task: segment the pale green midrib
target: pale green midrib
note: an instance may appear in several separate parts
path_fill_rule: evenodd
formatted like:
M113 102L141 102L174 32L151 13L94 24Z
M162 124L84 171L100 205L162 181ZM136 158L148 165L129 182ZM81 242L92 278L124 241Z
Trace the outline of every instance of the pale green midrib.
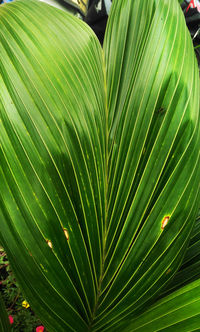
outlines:
M102 48L103 67L104 77L104 81L105 103L105 113L106 117L105 118L106 122L105 126L106 130L105 137L105 172L104 177L105 175L104 193L105 201L104 199L105 209L105 218L103 230L103 234L102 253L103 251L102 260L101 270L97 291L96 302L93 309L91 319L87 330L92 332L93 328L93 324L95 320L96 316L96 313L99 306L99 301L101 293L102 284L104 273L104 269L106 254L106 239L107 229L108 207L108 159L109 161L108 155L109 157L108 148L109 133L108 118L108 106L107 89L106 70L105 59L105 55Z

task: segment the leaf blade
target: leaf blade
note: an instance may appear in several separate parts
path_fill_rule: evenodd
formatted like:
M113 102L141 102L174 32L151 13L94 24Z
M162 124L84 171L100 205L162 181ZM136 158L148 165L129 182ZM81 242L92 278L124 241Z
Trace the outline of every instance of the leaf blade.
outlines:
M155 260L167 251L169 261L171 255L167 248L172 247L175 253L184 252L186 247L182 232L191 213L191 222L185 234L190 234L194 221L195 214L190 209L190 204L197 205L199 188L199 113L198 95L199 76L195 57L191 41L180 6L176 2L160 1L133 2L132 1L114 2L104 46L106 62L109 112L109 149L110 157L109 161L110 173L108 192L109 201L108 210L105 271L95 327L99 330L106 328L138 310L137 300L144 291L143 303L138 301L144 310L146 300L152 297L152 283L158 282L158 290L162 285L160 276L165 275L165 282L170 278L161 262L155 274L150 273L146 282L145 274L152 269ZM177 258L173 268L177 270L179 262ZM172 231L172 223L176 223L176 230ZM165 218L169 221L165 229ZM187 52L188 58L183 57ZM146 285L145 291L142 286Z
M184 331L193 330L199 327L200 316L199 311L199 280L197 280L184 287L168 296L164 299L160 301L153 306L145 313L135 320L135 322L130 326L129 331L142 331L147 328L150 331L173 331L180 328ZM123 330L128 332L128 329Z
M37 303L45 299L44 308L40 307L40 315L49 330L57 326L57 330L86 330L95 301L97 284L101 267L104 198L104 163L103 159L105 142L102 134L105 124L104 103L104 78L102 68L102 53L99 43L88 27L74 17L45 4L34 1L20 1L1 8L1 125L1 215L3 219L1 230L4 245L21 285L26 289L28 299L37 313L38 307ZM33 278L36 289L37 280L41 278L40 293L34 289L27 280ZM13 259L15 251L21 260L16 262ZM92 51L96 61L88 61ZM51 309L53 310L49 323L47 317ZM17 244L21 247L23 255L20 256ZM29 262L30 268L25 266L25 261ZM55 298L55 303L51 304L51 298ZM8 239L13 242L10 246ZM90 210L86 207L90 204Z

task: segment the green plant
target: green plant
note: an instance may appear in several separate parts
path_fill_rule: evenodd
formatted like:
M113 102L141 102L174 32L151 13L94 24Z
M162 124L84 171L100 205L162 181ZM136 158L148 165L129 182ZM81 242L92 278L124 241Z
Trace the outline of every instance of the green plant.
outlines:
M7 258L5 251L4 252L3 248L0 248L0 272L1 270L0 278L0 282L3 289L4 296L6 301L6 305L8 308L9 304L15 304L20 292L16 281L11 270L10 265Z
M0 287L2 300L5 304L7 311L4 310L4 316L1 309L1 318L2 322L7 321L7 326L2 329L0 331L31 332L36 330L36 327L41 325L41 323L29 307L26 308L23 306L24 300L23 294L21 292L18 284L13 274L8 260L4 249L0 247ZM11 325L8 319L8 314L13 321Z
M9 332L10 330L10 325L8 317L5 306L4 302L2 298L1 293L0 294L0 314L1 312L0 319L0 331L2 332L7 331Z
M199 204L199 148L200 144L199 121L199 73L190 36L177 0L122 0L114 1L106 32L103 50L89 27L72 16L42 3L22 0L0 7L1 70L0 109L0 185L1 227L0 240L8 255L12 267L29 303L48 330L53 332L72 331L119 331L152 330L162 329L188 331L199 327L200 318L199 279L193 281L158 300L167 283L171 280L178 268L187 248Z

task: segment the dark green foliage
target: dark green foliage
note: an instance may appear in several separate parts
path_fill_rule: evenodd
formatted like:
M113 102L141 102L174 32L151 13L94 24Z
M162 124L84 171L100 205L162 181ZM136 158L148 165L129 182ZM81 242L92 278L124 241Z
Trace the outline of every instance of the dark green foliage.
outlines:
M2 298L4 301L7 311L7 316L11 315L13 319L13 324L9 324L9 328L11 328L11 332L30 332L35 330L37 326L41 325L41 323L37 317L36 318L34 314L30 307L26 309L22 304L24 300L24 297L14 276L12 271L4 249L0 246L0 290ZM6 328L3 332L7 332Z

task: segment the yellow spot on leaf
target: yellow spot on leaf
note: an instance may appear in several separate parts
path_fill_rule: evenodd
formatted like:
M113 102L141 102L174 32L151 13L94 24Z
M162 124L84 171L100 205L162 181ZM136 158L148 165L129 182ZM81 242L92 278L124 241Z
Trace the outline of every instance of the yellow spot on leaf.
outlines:
M170 218L171 217L167 216L163 218L162 223L161 229L163 230L167 224Z
M69 236L68 232L66 228L62 229L64 230L64 233L67 240L69 240Z
M167 274L169 274L171 271L171 269L169 268L166 273Z
M48 247L49 246L52 250L53 247L52 242L49 240L47 240Z

